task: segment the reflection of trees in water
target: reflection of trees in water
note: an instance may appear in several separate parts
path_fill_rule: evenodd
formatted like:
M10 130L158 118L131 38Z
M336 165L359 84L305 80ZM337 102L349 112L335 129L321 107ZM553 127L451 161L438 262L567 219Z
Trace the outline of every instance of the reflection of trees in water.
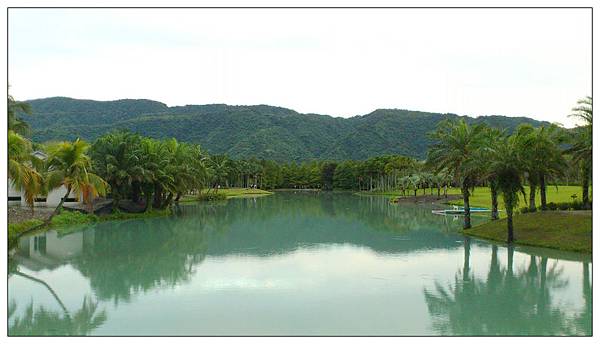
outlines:
M122 299L127 300L135 293L161 287L171 287L188 280L195 266L204 259L206 249L204 223L204 217L189 217L185 217L128 221L97 224L94 228L94 244L84 250L81 255L75 258L72 263L83 275L89 278L92 287L100 299L113 299L116 304Z
M403 204L399 205L390 203L388 198L379 196L369 197L353 195L349 193L323 192L298 192L292 195L288 193L277 193L273 196L254 198L247 198L231 200L225 205L220 207L211 207L207 205L196 205L193 209L212 208L217 218L224 218L231 217L229 223L242 221L246 222L261 221L274 217L284 216L292 222L297 219L308 218L314 219L323 218L342 218L366 224L369 228L380 231L393 232L403 232L421 229L459 229L462 221L453 221L443 216L432 216L430 207L421 205Z
M590 276L590 272L589 263L585 262L582 263L583 267L583 286L582 290L584 302L584 307L580 313L573 319L574 331L571 333L582 333L591 334L592 316L592 286Z
M503 269L498 262L497 246L492 246L491 264L486 279L476 278L469 270L469 258L470 244L468 239L465 243L465 260L463 269L458 271L453 282L444 287L440 282L435 282L435 290L424 289L424 295L433 324L433 329L441 335L557 335L574 334L583 335L591 333L591 308L583 309L579 327L566 314L553 304L551 296L552 292L567 286L568 281L562 277L563 269L558 267L557 262L548 268L548 258L531 256L527 268L514 272L513 261L514 248L508 247L507 266Z
M65 310L61 312L49 310L42 306L34 307L33 300L26 308L23 315L19 316L16 315L17 305L14 300L9 304L8 311L8 319L9 323L8 334L12 336L41 335L87 335L100 326L106 321L107 317L104 310L98 312L98 303L93 301L90 297L85 296L83 300L82 305L77 311L71 314Z

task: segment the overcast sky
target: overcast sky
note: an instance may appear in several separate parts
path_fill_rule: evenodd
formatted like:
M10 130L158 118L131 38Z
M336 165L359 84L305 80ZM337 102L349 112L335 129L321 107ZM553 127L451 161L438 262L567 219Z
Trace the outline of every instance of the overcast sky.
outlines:
M591 94L591 9L523 9L519 10L431 9L354 10L348 9L245 10L239 9L139 9L135 10L95 9L10 9L9 14L9 75L10 93L20 100L57 96L102 100L129 98L153 99L171 105L222 103L231 104L266 104L287 107L303 113L315 113L346 117L367 114L378 108L397 108L475 116L482 115L526 116L573 126L573 120L567 117L578 99Z

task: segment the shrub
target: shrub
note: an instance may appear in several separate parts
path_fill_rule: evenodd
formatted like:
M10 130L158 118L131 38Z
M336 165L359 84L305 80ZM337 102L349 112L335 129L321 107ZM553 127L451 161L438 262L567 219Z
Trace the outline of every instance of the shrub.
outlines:
M558 209L561 210L569 210L571 205L570 204L569 202L561 202L557 204Z
M524 214L529 212L529 207L522 207L518 210L520 210L520 213Z
M571 208L574 210L582 210L583 208L583 203L579 201L573 201L571 204Z
M59 226L63 225L67 225L89 223L98 221L98 216L90 214L86 214L76 211L62 211L61 213L53 217L50 224Z
M556 210L558 209L558 205L557 204L553 202L549 202L548 204L547 202L547 209L550 210Z
M198 195L197 200L200 201L209 201L226 200L227 198L227 196L223 193L204 193L206 194L202 194Z

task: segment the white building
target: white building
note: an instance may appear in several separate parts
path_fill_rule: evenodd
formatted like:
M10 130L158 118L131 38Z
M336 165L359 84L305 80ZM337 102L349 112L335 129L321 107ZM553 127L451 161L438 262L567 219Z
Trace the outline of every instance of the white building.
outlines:
M61 199L65 194L67 190L64 186L59 186L61 187L52 190L46 195L42 195L36 196L34 203L34 207L57 207ZM24 192L15 188L10 177L8 180L8 205L16 205L27 206L24 196ZM64 203L65 206L78 204L82 203L83 198L71 191ZM43 160L47 159L47 155L39 151L31 153L38 158Z

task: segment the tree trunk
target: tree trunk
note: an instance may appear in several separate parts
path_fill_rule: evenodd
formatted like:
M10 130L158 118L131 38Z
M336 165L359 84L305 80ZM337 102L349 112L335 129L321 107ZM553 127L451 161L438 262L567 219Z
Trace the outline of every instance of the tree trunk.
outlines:
M64 197L62 197L58 205L50 217L50 218L47 219L48 224L49 223L52 217L58 214L62 208L63 204L65 200L69 195L71 191L71 186L69 186L68 188L67 186L67 191Z
M470 238L466 236L465 235L464 242L464 258L462 276L463 274L463 281L467 281L469 276L470 270Z
M582 181L582 197L583 209L587 209L586 210L591 208L589 202L589 193L590 173L591 168L588 162L584 162L583 166Z
M114 193L116 194L113 194L113 198L112 209L114 211L118 210L119 205L120 201L120 197L118 193Z
M152 193L146 193L145 198L145 207L144 212L148 212L148 211L152 210Z
M508 230L507 243L511 244L514 240L513 225L513 209L509 207L508 206L506 210L507 216L507 228Z
M491 215L491 219L494 220L498 220L499 218L498 205L498 191L496 186L495 185L491 185L490 189L491 193L492 208Z
M174 203L179 203L179 201L182 195L180 194L182 193L177 193L176 197L174 201L176 202Z
M535 212L536 210L535 198L536 192L536 185L531 183L530 184L529 203L529 211L531 212Z
M161 205L161 209L166 209L171 203L173 199L173 193L169 192L168 196L166 198L162 203Z
M157 182L154 186L154 196L153 207L159 209L161 208L162 200L162 188Z
M468 186L465 186L463 182L463 185L461 189L463 197L464 209L464 220L463 229L466 229L471 228L470 209L469 198L470 194L469 193Z
M546 189L545 176L542 174L541 173L539 177L540 183L540 190L541 206L541 210L543 211L547 210L547 206Z
M140 191L141 187L139 182L135 181L136 182L132 182L131 189L131 200L136 203L138 203L140 200L140 196L141 192Z

